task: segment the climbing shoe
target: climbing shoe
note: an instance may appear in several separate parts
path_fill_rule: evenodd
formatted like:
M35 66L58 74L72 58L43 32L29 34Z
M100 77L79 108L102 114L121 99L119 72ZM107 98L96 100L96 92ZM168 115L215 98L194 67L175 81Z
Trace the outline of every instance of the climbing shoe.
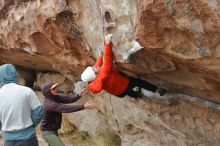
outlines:
M167 90L162 88L158 88L157 91L160 95L160 96L164 96L167 92Z
M133 96L135 96L136 100L138 98L142 98L142 94L141 89L140 87L136 87L132 89L133 91Z

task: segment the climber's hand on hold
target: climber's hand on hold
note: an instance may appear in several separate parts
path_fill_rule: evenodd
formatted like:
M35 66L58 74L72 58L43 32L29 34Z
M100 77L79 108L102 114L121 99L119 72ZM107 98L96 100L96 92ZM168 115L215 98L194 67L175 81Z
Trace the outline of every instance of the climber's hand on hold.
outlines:
M105 43L106 45L110 44L112 38L112 34L107 34L109 35L105 35Z

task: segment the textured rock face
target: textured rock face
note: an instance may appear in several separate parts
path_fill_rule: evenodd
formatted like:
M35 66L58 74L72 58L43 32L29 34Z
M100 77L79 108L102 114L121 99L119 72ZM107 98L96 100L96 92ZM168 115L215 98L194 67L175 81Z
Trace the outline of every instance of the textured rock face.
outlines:
M155 145L168 146L185 146L202 145L217 146L220 141L220 136L219 138L220 131L219 126L220 122L220 118L219 113L217 113L204 109L198 107L182 101L177 104L172 106L168 105L154 104L156 103L149 101L145 100L137 100L135 101L128 98L121 99L116 97L110 96L103 93L95 97L95 99L98 104L98 108L101 114L108 119L108 122L112 127L121 137L123 146L151 146Z
M93 63L98 51L103 45L103 33L114 33L113 41L115 46L115 55L116 65L121 71L138 76L176 91L199 96L215 102L220 102L218 97L219 93L219 38L219 26L220 21L219 2L215 0L209 1L202 0L198 1L184 1L180 0L160 1L147 0L141 1L128 0L119 1L115 0L109 1L105 0L77 1L56 0L52 1L43 0L29 1L12 0L6 1L2 0L0 4L1 8L0 27L0 35L1 63L10 62L21 66L38 70L45 70L58 71L72 80L78 80L80 73L85 66Z
M193 92L198 95L213 101L219 102L218 96L219 86L219 66L218 62L219 58L218 52L219 48L219 25L220 21L219 16L220 12L218 8L220 5L218 1L185 1L178 0L174 1L161 1L155 2L151 1L140 1L139 18L140 16L137 34L139 42L145 47L153 50L169 58L170 61L175 65L175 69L167 74L165 73L153 75L154 77L163 78L163 81L178 85L180 90L186 90L186 92L190 92L194 90Z
M220 65L219 61L220 47L220 43L219 39L220 33L220 2L217 0L197 0L193 1L175 0L160 1L150 0L91 0L87 1L77 0L73 1L69 0L0 0L0 63L12 63L35 71L56 71L62 74L69 79L67 83L67 79L60 75L55 75L55 80L53 75L41 73L36 75L34 87L37 89L46 81L51 80L62 83L66 83L62 88L63 92L67 93L72 90L71 85L73 84L70 80L74 81L79 80L80 74L85 67L93 64L99 50L103 45L103 37L104 33L113 33L113 37L115 61L115 67L124 73L150 81L173 91L199 97L216 103L220 103ZM96 131L94 128L100 129L95 120L98 119L98 123L105 123L107 127L111 126L121 137L124 145L212 145L218 145L219 139L219 115L214 112L191 105L184 102L174 106L159 105L151 102L139 100L137 101L131 101L128 99L120 99L104 94L102 98L98 95L94 98L98 105L99 113L95 114L83 113L76 120L73 115L68 115L71 121L81 129L91 131L93 135ZM33 80L33 73L24 72L21 84L30 84ZM94 117L93 127L88 127L89 123L85 119L89 115ZM161 137L161 141L157 139Z

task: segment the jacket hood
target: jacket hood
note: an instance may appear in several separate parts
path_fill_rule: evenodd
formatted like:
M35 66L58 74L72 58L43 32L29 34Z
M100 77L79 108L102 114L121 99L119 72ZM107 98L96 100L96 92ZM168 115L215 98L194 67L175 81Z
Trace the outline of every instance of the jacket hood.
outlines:
M50 89L53 85L53 83L49 82L51 83L46 83L42 85L41 91L45 97L53 97L54 96L50 91Z
M15 68L12 64L3 64L5 65L1 65L0 68L0 84L16 83L17 81L16 69Z

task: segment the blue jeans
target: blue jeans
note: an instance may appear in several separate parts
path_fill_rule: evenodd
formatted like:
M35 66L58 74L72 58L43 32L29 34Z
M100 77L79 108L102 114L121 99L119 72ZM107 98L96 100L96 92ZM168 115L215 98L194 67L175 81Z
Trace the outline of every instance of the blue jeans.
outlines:
M36 135L35 136L27 140L7 140L4 142L4 146L39 146L38 143Z

